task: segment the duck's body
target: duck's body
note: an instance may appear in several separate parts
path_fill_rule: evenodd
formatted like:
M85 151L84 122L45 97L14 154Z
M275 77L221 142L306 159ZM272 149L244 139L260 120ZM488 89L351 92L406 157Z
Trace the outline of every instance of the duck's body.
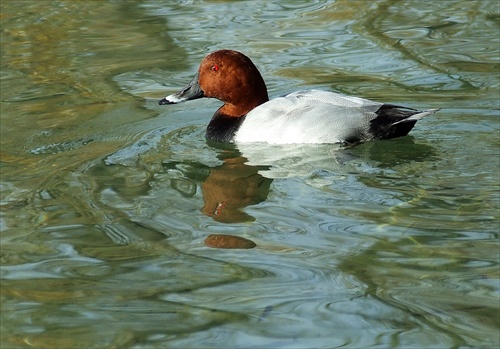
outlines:
M279 144L304 143L355 143L375 139L385 139L399 137L407 134L419 119L433 113L435 111L418 112L414 110L375 102L355 97L350 97L335 93L317 90L296 92L271 100L251 110L244 118L232 139L224 139L224 141L247 142L263 142Z
M409 108L376 102L356 97L318 90L298 91L269 101L266 86L260 74L249 58L238 52L229 50L221 50L208 55L202 62L198 72L189 85L178 93L160 100L158 104L171 104L203 97L217 98L225 103L214 115L207 128L207 138L216 141L241 143L246 142L263 142L275 144L310 143L357 143L374 139L388 139L407 135L418 120L434 113L439 109L420 111Z

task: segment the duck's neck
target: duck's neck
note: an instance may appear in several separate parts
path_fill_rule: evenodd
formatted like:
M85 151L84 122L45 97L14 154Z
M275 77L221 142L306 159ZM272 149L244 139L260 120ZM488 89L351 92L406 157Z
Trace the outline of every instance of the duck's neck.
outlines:
M238 100L237 103L230 103L226 101L224 105L216 111L207 128L206 138L210 140L224 142L233 142L235 135L246 116L250 111L269 100L266 88L259 91L262 92L254 91L249 92L245 97Z
M234 137L240 126L243 122L246 116L235 117L222 114L220 112L222 108L220 108L214 115L211 120L207 127L206 134L206 138L209 140L221 142L227 142L231 143L234 141Z
M253 109L269 100L267 93L267 92L258 95L254 95L252 99L247 99L241 100L236 103L230 103L226 101L224 105L215 113L217 114L224 115L228 117L233 117L238 118L244 116L249 113Z

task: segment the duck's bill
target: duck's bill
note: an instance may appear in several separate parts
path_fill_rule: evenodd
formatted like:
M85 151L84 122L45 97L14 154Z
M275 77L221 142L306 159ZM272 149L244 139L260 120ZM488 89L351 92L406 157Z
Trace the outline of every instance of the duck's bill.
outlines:
M180 91L178 93L170 95L158 101L158 105L174 104L184 102L184 101L196 99L204 97L204 93L198 83L199 74L197 73L188 85Z

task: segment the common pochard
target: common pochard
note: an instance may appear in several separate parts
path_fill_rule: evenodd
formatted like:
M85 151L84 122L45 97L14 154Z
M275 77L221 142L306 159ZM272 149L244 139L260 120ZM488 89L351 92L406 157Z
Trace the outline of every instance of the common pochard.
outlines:
M249 58L240 52L229 50L220 50L209 54L203 59L197 73L189 84L179 92L159 100L160 105L178 103L203 97L220 99L224 104L214 114L207 128L206 137L210 140L225 142L265 142L273 144L314 143L341 143L352 144L375 139L389 139L407 135L418 120L435 113L438 109L419 111L411 108L376 102L356 97L318 90L299 91L269 100L266 85L259 71Z

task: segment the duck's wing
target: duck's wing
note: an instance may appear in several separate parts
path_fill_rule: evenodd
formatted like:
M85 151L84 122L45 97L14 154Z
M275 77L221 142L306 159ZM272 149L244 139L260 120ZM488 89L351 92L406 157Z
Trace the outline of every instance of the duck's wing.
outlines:
M377 117L376 111L384 104L356 97L352 97L330 92L315 90L296 92L271 100L248 113L235 136L235 142L263 142L281 144L304 143L342 143L367 138L370 127L370 121Z

